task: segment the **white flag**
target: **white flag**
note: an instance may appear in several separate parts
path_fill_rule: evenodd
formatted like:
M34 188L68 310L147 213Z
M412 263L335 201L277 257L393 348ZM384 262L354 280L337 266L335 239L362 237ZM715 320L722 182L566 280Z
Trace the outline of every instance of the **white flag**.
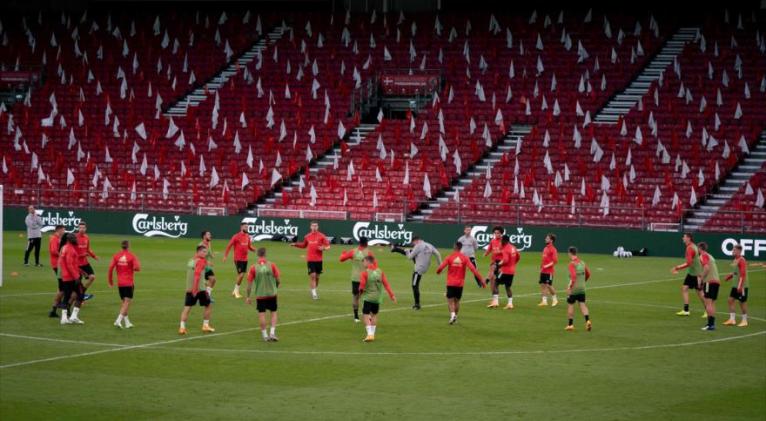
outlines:
M253 155L251 146L249 144L248 149L248 153L246 161L246 165L247 164L249 168L253 168Z
M430 199L432 198L431 187L430 181L428 175L426 171L424 178L423 187L423 191L424 191L427 198Z
M310 203L309 201L310 206L314 207L316 205L317 197L317 193L313 183L312 183L310 187Z
M68 168L67 171L67 176L66 185L69 186L73 184L75 180L75 177L71 170L71 169Z
M242 174L241 189L242 190L249 184L249 180L246 173L243 172Z
M409 185L410 178L409 171L409 161L407 161L405 165L405 173L403 179L403 185Z
M692 207L696 205L697 201L697 198L696 193L694 188L692 186L691 191L690 200L689 202Z
M167 138L172 138L178 132L179 128L176 126L172 117L171 118L170 116L169 121L168 129L165 136Z
M144 140L148 139L147 138L146 130L143 122L142 122L135 127L135 130L140 137Z
M269 184L273 187L278 181L282 179L282 177L280 173L278 172L276 168L273 168L272 171L271 180L271 184Z
M486 180L485 182L485 186L483 192L483 198L488 199L490 198L492 194L492 189L489 180Z
M661 192L658 185L657 187L656 185L652 201L652 207L655 207L659 202L661 198Z
M344 138L346 133L346 129L342 122L343 121L339 121L337 132L338 138L342 140Z
M761 189L759 189L757 195L756 201L755 202L755 206L759 208L763 208L764 206L764 197L763 193Z
M212 169L210 182L209 183L209 188L213 188L219 184L219 177L216 169L215 166Z
M410 152L410 158L414 158L417 153L418 153L418 149L414 143L411 143Z

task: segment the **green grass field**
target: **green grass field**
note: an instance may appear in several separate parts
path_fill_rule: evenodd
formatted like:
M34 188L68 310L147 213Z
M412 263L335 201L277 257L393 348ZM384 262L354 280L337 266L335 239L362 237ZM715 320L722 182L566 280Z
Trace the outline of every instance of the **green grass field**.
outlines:
M22 266L24 239L15 231L4 235L4 285L0 290L0 419L185 419L203 416L213 419L534 419L766 419L766 296L764 272L751 272L750 327L724 327L728 286L721 287L717 332L703 332L702 306L692 300L693 317L681 318L673 315L680 308L679 277L668 272L680 259L638 258L619 260L610 256L582 255L593 271L587 295L595 330L587 333L577 312L575 333L565 332L566 306L537 308L539 253L523 253L514 286L515 310L485 309L489 293L467 282L459 324L450 327L444 294L444 278L431 270L422 283L424 309L411 311L410 261L383 248L374 248L400 302L383 302L375 343L363 343L364 327L351 319L349 265L337 262L340 251L348 246L335 245L326 255L319 302L310 299L302 252L280 243L266 243L271 259L281 267L283 281L279 296L280 343L264 343L260 338L255 307L229 296L234 277L233 263L215 264L218 277L212 321L216 334L201 334L201 308L193 309L188 337L177 336L178 318L183 304L185 265L196 241L132 238L132 249L142 261L143 271L137 275L135 300L129 316L136 328L122 331L112 325L118 310L118 294L106 284L106 268L122 237L92 234L92 247L102 260L96 262L95 298L80 311L85 326L61 326L47 315L56 285L44 251L44 269ZM565 262L557 266L556 287L563 289ZM214 241L218 253L224 251L225 239ZM722 273L728 273L728 262L719 262ZM479 259L480 268L486 272L487 260Z

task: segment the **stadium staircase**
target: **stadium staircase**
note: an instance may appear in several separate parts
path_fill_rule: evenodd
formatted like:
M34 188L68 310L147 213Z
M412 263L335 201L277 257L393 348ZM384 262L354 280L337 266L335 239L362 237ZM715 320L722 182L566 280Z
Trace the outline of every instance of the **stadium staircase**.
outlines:
M338 145L310 164L309 169L312 177L324 168L332 167L336 159L340 160L341 156L341 147ZM346 145L351 148L358 145L364 141L369 133L374 132L379 124L367 124L363 123L353 129L346 139ZM273 190L262 200L266 208L276 204L282 197L282 191ZM295 190L299 189L300 180L303 175L296 175L288 181L282 186L282 190L285 190L291 193Z
M163 115L166 117L186 117L189 106L196 107L219 89L233 76L237 74L237 67L246 65L252 62L256 57L260 51L265 50L268 44L275 44L289 28L284 23L274 28L264 37L259 38L252 46L238 57L234 59L222 70L213 76L203 85L197 88L179 99L171 106L166 111Z
M640 99L648 93L653 82L657 81L666 69L682 52L686 44L694 41L700 28L695 27L684 27L679 29L665 44L657 54L644 68L641 72L630 84L626 89L616 95L595 115L594 122L604 124L616 124L620 116L623 116L638 103Z
M717 213L719 209L729 202L732 198L751 177L760 170L766 161L766 130L761 133L758 142L748 156L743 159L740 163L719 186L717 191L701 201L697 209L693 211L690 217L686 219L685 228L691 231L695 231L703 227L710 218Z
M504 154L514 152L519 141L531 131L532 126L520 125L518 126L512 126L501 141L480 161L463 173L452 186L443 190L437 194L417 214L411 215L409 219L416 221L423 221L444 203L455 200L455 195L460 193L476 179L485 175L487 172L488 167L492 167L499 162Z

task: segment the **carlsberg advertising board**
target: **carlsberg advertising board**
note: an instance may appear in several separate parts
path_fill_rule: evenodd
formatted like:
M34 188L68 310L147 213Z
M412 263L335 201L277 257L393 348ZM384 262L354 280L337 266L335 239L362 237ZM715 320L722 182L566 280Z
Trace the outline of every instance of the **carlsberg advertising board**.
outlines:
M215 239L227 239L238 231L241 222L247 223L247 231L254 242L289 238L302 239L309 231L309 220L242 216L225 217L165 214L157 212L105 212L69 209L42 208L38 212L44 223L43 232L51 232L56 225L64 225L67 231L73 231L81 221L86 221L91 234L137 235L164 239L198 238L203 230L212 230ZM558 250L564 250L572 244L585 253L611 254L619 245L628 250L647 249L650 256L670 256L683 259L684 251L680 233L650 232L637 230L540 226L517 226L507 225L503 228L513 244L521 251L540 251L544 246L544 237L549 232L556 233ZM439 248L451 248L457 238L461 236L465 225L454 224L406 223L390 223L367 221L347 221L323 220L319 222L321 232L336 239L348 238L355 242L361 237L367 237L371 245L408 244L416 234ZM741 244L746 258L754 260L766 260L766 233L695 233L695 240L709 243L711 253L717 258L730 259L734 244ZM7 231L25 231L26 208L7 208L4 213L4 223ZM471 232L481 247L486 247L492 237L492 225L474 225Z

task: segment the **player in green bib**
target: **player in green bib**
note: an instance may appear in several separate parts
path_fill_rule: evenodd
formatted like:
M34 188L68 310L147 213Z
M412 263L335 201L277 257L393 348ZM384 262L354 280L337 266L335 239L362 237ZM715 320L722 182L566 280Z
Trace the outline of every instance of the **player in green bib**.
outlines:
M276 327L278 319L277 312L277 290L280 284L280 273L276 265L266 259L266 248L259 248L256 252L257 256L257 260L255 264L251 266L247 277L248 281L246 303L251 304L251 293L254 285L255 290L257 311L259 315L259 321L263 340L267 342L275 342L279 340L276 334ZM270 331L267 331L266 313L267 309L271 314L271 324Z
M205 256L206 264L207 264L205 269L204 278L207 282L206 290L212 302L215 302L212 298L212 292L216 282L216 278L213 269L213 262L215 254L212 249L212 233L208 229L201 232L201 242L197 245L206 247L207 252Z
M365 237L360 237L358 247L353 249L342 252L340 258L340 263L351 259L351 278L352 304L355 322L360 322L358 313L359 307L359 300L360 296L359 291L359 278L362 272L366 270L366 264L364 260L367 256L373 256L373 252L368 249L368 239Z
M676 274L681 270L687 268L687 274L682 285L681 289L684 306L682 310L675 314L679 316L690 316L689 305L689 289L696 290L698 296L704 308L705 304L705 299L702 290L702 264L700 260L700 254L698 249L693 240L692 233L684 233L682 238L686 247L685 258L685 263L675 266L671 269L671 273Z
M703 269L701 274L702 278L705 302L706 307L707 323L701 330L711 331L715 330L715 317L716 311L715 302L718 296L720 285L720 279L716 262L714 257L707 252L708 246L706 242L700 242L697 246L700 252L700 259Z
M384 287L392 302L397 303L396 298L384 273L376 264L373 256L367 255L364 260L366 264L366 268L360 275L360 284L359 289L363 303L363 317L365 322L367 334L363 342L371 342L375 340L375 336L377 324L377 315L379 311L379 306L382 300L382 294Z
M749 285L747 269L747 263L743 255L743 248L741 244L736 244L733 249L734 258L732 264L733 271L725 279L727 282L734 278L736 282L732 287L728 300L729 318L723 325L729 326L748 327L748 307L747 302L749 289ZM736 324L735 301L739 301L742 315L741 323Z
M568 324L564 330L570 331L574 330L573 318L574 314L574 306L575 302L579 302L579 306L585 320L585 326L587 331L591 331L592 327L592 323L589 316L589 310L586 304L586 288L585 284L591 276L591 273L585 262L581 261L577 256L577 247L570 246L568 250L570 260L569 269L569 273L570 281L567 288L567 300L568 306L567 310L568 318Z

